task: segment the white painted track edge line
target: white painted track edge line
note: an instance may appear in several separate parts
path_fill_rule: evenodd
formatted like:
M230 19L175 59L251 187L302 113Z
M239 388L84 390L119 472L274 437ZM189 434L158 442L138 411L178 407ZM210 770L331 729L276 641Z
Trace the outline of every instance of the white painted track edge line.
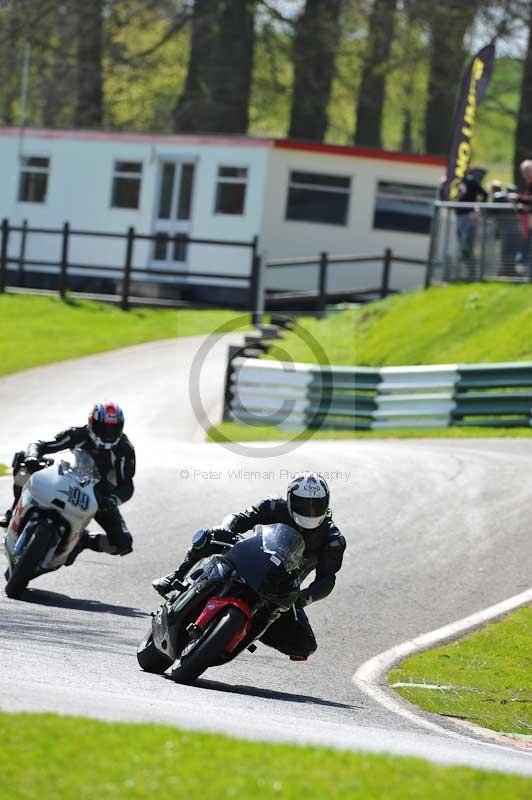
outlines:
M387 685L383 685L383 680L390 668L408 656L456 637L495 619L532 601L532 588L464 618L399 644L375 656L364 663L357 669L352 678L354 684L365 693L388 710L419 726L445 736L470 742L482 736L481 731L475 731L475 736L465 735L429 719L425 712L414 710L415 706L397 697ZM487 735L483 740L486 744L515 752L515 748L510 744L494 744Z

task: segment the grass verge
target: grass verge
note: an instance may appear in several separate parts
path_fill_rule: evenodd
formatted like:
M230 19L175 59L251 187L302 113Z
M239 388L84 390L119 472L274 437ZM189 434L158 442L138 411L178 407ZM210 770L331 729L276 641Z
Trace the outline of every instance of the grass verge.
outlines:
M357 310L355 321L355 347L357 364L369 366L493 362L532 360L532 284L513 285L497 283L455 285L397 295Z
M0 736L1 800L33 800L37 792L40 800L134 800L157 797L185 797L212 800L236 799L321 800L328 798L351 800L463 800L468 797L477 800L529 800L532 790L532 779L483 772L467 768L440 767L417 759L349 753L317 748L246 742L219 735L191 733L160 725L107 723L52 715L0 714Z
M231 422L225 422L210 428L207 435L207 441L218 443L228 440L233 441L284 441L288 439L297 438L297 433L293 431L284 431L272 426L253 426ZM311 438L320 439L338 439L355 438L356 431L348 430L324 430L317 431ZM308 435L305 431L301 438L306 439Z
M532 428L510 428L506 429L496 428L466 427L449 427L451 428L402 429L367 431L358 430L324 429L317 431L312 438L317 440L360 439L412 439L455 438L499 438L532 437ZM275 427L263 426L256 427L232 422L225 422L210 428L207 437L208 441L219 443L224 441L224 437L234 442L241 441L284 441L295 436L295 432L283 431Z
M530 680L532 669L532 657L530 646L532 635L532 608L526 607L513 612L501 621L495 622L461 640L410 657L388 675L389 683L406 699L427 711L450 717L469 720L484 727L512 734L532 736L532 691Z
M378 302L336 313L323 320L303 316L297 320L300 326L320 343L330 363L341 365L377 366L514 361L532 360L532 284L515 285L496 283L455 285L399 294ZM323 363L324 359L315 353L307 338L296 331L288 334L268 353L267 358L285 360L287 355L296 362Z
M57 297L5 294L0 296L0 376L41 365L166 338L190 336L208 333L226 321L234 319L235 312L228 310L159 309L137 308L125 313L114 305L72 298L62 301Z
M9 474L10 472L9 468L5 465L1 463L0 464L0 477L3 477Z

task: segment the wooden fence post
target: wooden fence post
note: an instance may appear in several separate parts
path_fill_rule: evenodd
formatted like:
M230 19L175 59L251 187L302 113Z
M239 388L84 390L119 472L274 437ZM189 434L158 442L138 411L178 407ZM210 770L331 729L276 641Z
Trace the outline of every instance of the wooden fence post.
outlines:
M319 293L317 311L316 315L318 319L323 319L326 313L327 291L327 280L329 260L328 259L328 252L322 252L320 256L319 275Z
M7 218L2 219L1 232L0 257L0 293L3 293L5 290L7 275L8 245L9 233L9 223Z
M392 251L390 248L386 248L384 253L383 264L382 280L381 285L381 298L386 298L389 292L389 285L391 268L392 260Z
M128 228L127 238L126 255L124 270L121 308L125 311L129 310L129 298L133 252L135 237L135 230L132 226Z
M67 278L68 260L69 238L69 233L70 227L68 222L65 222L63 226L62 246L62 250L60 267L59 288L59 292L61 299L65 298L67 290Z

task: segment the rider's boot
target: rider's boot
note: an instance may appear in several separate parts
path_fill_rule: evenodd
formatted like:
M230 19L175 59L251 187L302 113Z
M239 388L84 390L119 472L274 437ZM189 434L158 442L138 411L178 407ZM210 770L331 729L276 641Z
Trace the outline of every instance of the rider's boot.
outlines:
M183 591L185 587L182 583L184 577L190 568L187 557L181 566L175 571L152 582L153 587L162 597L166 597L171 591Z
M86 529L82 533L78 542L69 555L65 564L65 566L72 565L81 552L86 549L96 552L102 552L101 543L101 534L95 534Z
M1 516L0 517L0 527L5 528L7 528L9 524L12 514L12 509L10 508L6 510L6 512Z

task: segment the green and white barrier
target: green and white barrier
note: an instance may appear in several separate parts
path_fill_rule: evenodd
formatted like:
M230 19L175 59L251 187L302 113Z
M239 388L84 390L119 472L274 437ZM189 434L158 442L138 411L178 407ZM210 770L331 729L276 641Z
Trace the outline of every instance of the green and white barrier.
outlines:
M229 418L250 425L275 425L288 429L320 427L372 430L396 428L443 428L451 426L519 427L532 425L532 362L470 365L446 365L372 368L366 367L323 367L305 364L286 364L258 359L234 358L229 386Z
M511 363L468 365L442 365L411 367L355 368L355 425L356 429L419 428L458 426L519 427L531 425L532 407L532 380L532 362L517 362Z
M251 425L274 425L291 430L312 427L355 428L356 407L355 402L355 368L343 367L325 367L296 363L282 363L257 359L235 358L232 362L229 390L230 394L229 417L235 421Z

